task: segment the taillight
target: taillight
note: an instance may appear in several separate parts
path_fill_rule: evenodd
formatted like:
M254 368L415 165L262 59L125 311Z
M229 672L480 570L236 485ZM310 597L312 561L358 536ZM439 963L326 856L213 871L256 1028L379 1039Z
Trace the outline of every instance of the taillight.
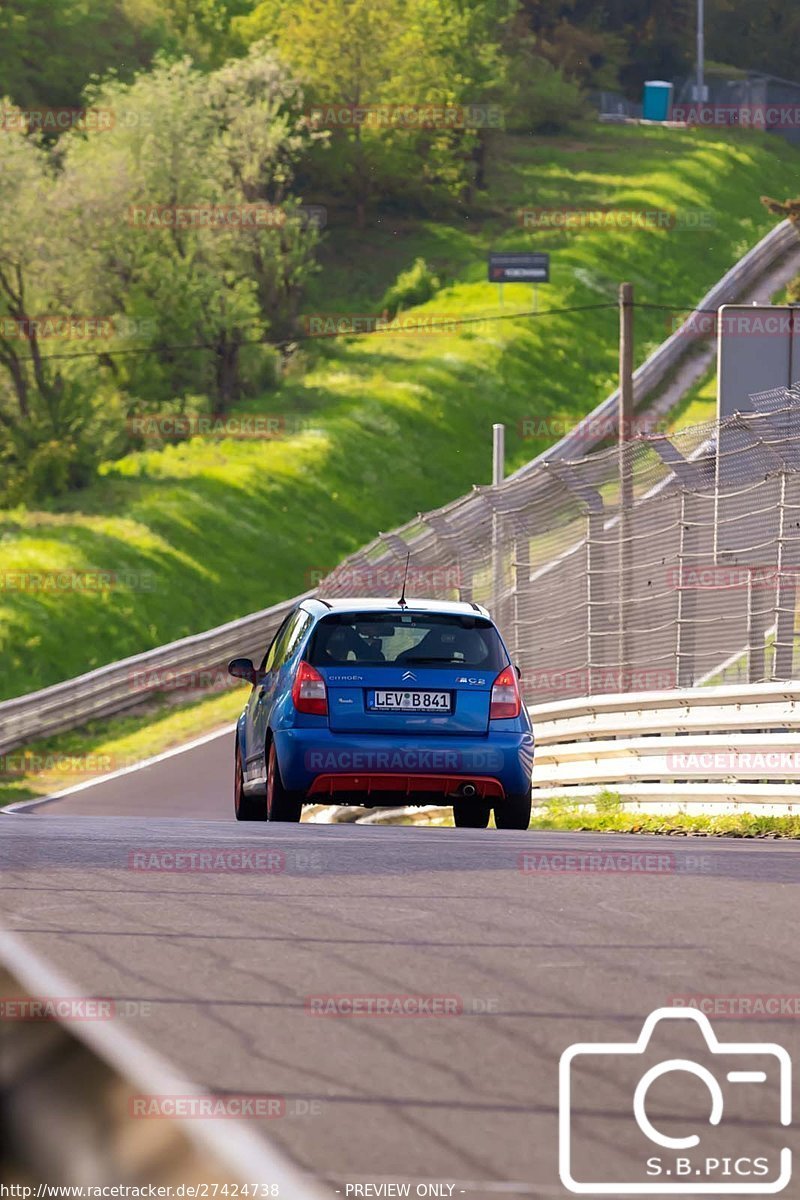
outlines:
M292 700L298 712L320 715L327 715L328 709L326 686L324 680L318 671L311 665L304 661L300 661L294 680L292 690Z
M517 680L516 672L513 666L508 666L497 676L492 687L490 707L490 719L516 718L520 714L521 703Z

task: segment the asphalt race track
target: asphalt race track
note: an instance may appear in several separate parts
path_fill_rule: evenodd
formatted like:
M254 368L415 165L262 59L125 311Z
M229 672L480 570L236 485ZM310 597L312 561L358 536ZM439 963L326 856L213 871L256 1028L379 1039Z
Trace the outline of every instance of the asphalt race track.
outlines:
M188 751L162 756L149 765L119 773L105 782L76 790L72 794L36 808L39 813L121 816L220 818L232 818L233 729L205 739Z
M344 1197L355 1183L419 1184L445 1185L440 1194L566 1196L558 1171L558 1061L573 1042L634 1042L647 1015L677 996L782 997L796 1015L714 1018L714 1030L725 1043L778 1042L796 1058L800 1048L799 847L789 842L601 836L399 827L236 825L231 816L229 736L30 812L0 816L0 919L90 994L141 1003L125 1025L210 1091L284 1096L283 1116L259 1124L265 1134ZM576 1176L615 1180L624 1170L641 1170L643 1137L633 1121L631 1060L606 1059L589 1065L573 1086ZM796 1136L779 1126L772 1072L764 1084L729 1084L714 1153L775 1155ZM708 1132L709 1094L696 1077L671 1075L653 1085L651 1119L674 1136ZM261 867L229 857L227 870L174 870L174 852L262 851ZM698 1027L689 1020L660 1026L660 1062L691 1028L687 1058L703 1052ZM380 997L384 1015L349 1015L353 1004L377 1006Z

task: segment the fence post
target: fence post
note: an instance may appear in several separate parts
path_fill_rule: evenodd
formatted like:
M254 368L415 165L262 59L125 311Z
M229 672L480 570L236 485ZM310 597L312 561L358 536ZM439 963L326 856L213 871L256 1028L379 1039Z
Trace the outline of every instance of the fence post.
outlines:
M587 694L592 694L595 690L593 679L596 669L606 665L606 655L609 636L614 634L608 619L609 615L606 605L606 590L605 515L602 497L595 491L595 502L590 502L586 516L587 644Z
M524 527L514 540L513 583L513 603L512 616L514 653L515 661L521 665L522 650L521 627L524 616L524 608L530 588L530 534Z
M682 487L681 493L678 559L676 636L676 684L680 687L690 686L694 683L695 663L696 629L698 601L697 587L685 587L685 562L695 556L696 526L691 522L692 510L691 502L692 494Z
M765 681L765 636L767 625L763 608L758 608L755 601L756 595L753 585L753 569L748 567L747 600L747 648L748 682L755 683Z
M796 595L796 582L794 572L793 554L787 543L786 530L786 508L787 472L784 468L780 475L779 514L779 528L777 550L777 572L775 606L776 627L773 677L780 680L792 678L793 662Z
M586 590L586 695L594 691L593 672L596 667L609 665L605 653L609 640L615 637L614 610L608 599L606 579L608 557L606 553L606 515L603 497L599 490L576 475L568 465L552 463L550 468L563 485L583 505L586 518L586 531L584 539L584 551Z
M618 543L619 598L618 607L618 651L619 691L629 691L630 640L627 628L631 620L630 599L632 594L633 552L631 541L631 521L633 501L632 451L629 446L633 435L633 315L634 291L632 283L622 283L619 288L620 339L619 344L618 457L619 488Z

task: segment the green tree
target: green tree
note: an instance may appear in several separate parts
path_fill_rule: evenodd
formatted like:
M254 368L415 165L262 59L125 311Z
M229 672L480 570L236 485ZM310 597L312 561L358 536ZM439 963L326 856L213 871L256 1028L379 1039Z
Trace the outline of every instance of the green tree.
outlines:
M262 46L256 44L246 57L205 76L188 61L161 62L130 85L111 80L93 90L92 101L115 112L114 128L101 136L65 138L58 192L69 212L68 234L84 300L93 310L114 313L131 332L133 344L152 353L109 362L120 386L137 396L162 403L183 395L208 395L223 409L261 381L260 368L272 369L272 354L249 345L267 336L284 336L290 331L304 280L314 268L315 231L306 224L290 191L295 163L310 139L301 114L301 93ZM267 223L246 224L254 205ZM182 347L207 346L207 352L187 353Z
M245 44L253 37L269 37L281 57L307 86L310 110L316 113L319 127L331 131L326 145L315 152L309 173L317 186L354 204L357 223L363 226L369 204L387 198L396 204L430 204L438 197L462 195L480 176L480 149L487 136L487 113L478 109L501 96L506 67L500 43L511 4L449 3L445 0L385 0L377 6L368 0L263 0L248 17L233 22L234 33ZM373 109L362 121L346 121L347 113L360 108ZM425 109L446 111L426 121L419 114Z
M188 55L198 64L212 69L221 65L232 55L231 26L234 20L245 15L252 9L254 0L127 0L126 9L133 24L143 32L157 33L158 47L177 57Z
M46 393L48 385L37 335L29 319L39 312L46 285L47 258L41 214L47 212L52 191L52 179L46 152L36 140L24 136L22 132L7 132L0 136L0 363L5 369L5 404L0 410L0 420L8 429L14 421L29 421L33 408L32 391L38 386ZM7 98L1 103L7 114L22 117Z
M306 221L292 191L294 166L310 141L299 90L276 60L257 45L244 57L205 75L186 60L159 63L129 85L114 79L90 88L88 101L113 113L111 128L88 134L73 130L53 146L20 131L0 135L0 448L6 500L76 486L89 478L98 459L120 447L125 412L146 405L226 408L244 393L260 390L274 379L275 349L264 340L291 332L302 286L315 265L316 230ZM80 340L43 342L36 317L96 318L96 328L84 323Z
M35 137L16 132L0 135L0 465L0 495L7 503L29 498L43 490L49 495L80 485L90 477L96 456L103 450L108 417L94 404L85 380L86 363L61 357L73 330L86 331L76 313L69 268L59 234L61 225L52 152ZM14 111L9 100L5 100L6 111Z
M784 0L710 0L707 12L707 42L716 60L747 70L762 71L792 80L798 80L798 64L800 60L800 7Z
M632 96L639 98L643 81L648 78L670 78L686 72L692 60L695 0L607 0L600 6L593 0L519 0L525 28L534 34L541 52L569 78L589 87L606 88L620 86Z
M79 106L84 86L92 74L107 72L111 68L130 73L149 62L160 44L160 35L154 12L140 22L131 18L127 5L118 0L60 0L56 5L50 0L0 0L0 78L3 88L17 104L26 109L38 106Z

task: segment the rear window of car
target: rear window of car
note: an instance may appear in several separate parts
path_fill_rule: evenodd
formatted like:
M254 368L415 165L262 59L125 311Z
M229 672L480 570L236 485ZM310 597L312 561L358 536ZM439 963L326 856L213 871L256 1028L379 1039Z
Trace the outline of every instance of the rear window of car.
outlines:
M478 668L499 673L509 662L497 631L490 621L480 616L402 612L392 613L366 612L333 614L322 619L317 626L308 649L307 659L315 666L340 666L357 662L366 665L397 664Z

